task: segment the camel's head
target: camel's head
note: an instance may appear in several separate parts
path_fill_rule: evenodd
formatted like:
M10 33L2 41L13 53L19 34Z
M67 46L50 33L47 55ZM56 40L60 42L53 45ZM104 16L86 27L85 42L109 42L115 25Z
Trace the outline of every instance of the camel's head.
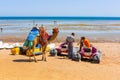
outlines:
M55 27L54 29L53 27L53 33L58 33L59 31L59 29Z

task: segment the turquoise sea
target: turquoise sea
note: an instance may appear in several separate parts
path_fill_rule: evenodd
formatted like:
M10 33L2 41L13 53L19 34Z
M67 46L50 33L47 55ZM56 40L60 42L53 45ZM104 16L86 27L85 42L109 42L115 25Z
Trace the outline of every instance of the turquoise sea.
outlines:
M4 31L0 32L0 39L1 39L6 36L14 36L19 37L24 36L26 39L26 37L33 26L35 26L35 24L38 24L40 26L43 24L47 30L48 33L51 34L52 34L52 28L57 27L58 27L60 31L58 37L58 39L62 37L64 40L65 38L65 37L73 32L75 32L77 41L81 36L89 37L88 38L92 41L105 41L116 42L120 42L120 17L0 17L0 28L3 28L3 30Z

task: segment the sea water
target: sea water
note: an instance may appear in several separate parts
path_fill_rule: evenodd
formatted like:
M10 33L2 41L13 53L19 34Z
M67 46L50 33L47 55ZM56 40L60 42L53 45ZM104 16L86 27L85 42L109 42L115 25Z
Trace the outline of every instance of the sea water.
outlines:
M58 27L60 31L58 37L62 37L64 38L68 35L70 35L73 31L76 35L76 39L78 39L82 36L84 36L90 39L91 40L98 40L120 42L120 18L118 17L0 17L0 28L3 28L3 30L4 31L0 32L0 37L8 35L11 36L20 36L25 35L27 36L31 29L31 28L37 24L40 26L43 25L45 25L45 27L48 33L51 34L54 27Z

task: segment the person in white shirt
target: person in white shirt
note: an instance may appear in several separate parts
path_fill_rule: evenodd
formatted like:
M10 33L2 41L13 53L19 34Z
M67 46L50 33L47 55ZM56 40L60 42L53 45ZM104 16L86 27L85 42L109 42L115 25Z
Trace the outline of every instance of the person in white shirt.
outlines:
M71 35L67 36L66 41L66 42L68 46L68 57L69 59L73 59L73 42L75 42L74 38L75 34L76 33L71 33Z

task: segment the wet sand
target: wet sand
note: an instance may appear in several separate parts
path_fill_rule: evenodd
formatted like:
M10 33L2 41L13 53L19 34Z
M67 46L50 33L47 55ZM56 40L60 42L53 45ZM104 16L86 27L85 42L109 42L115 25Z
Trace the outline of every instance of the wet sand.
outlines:
M91 35L91 36L85 35L85 37L87 37L91 42L102 42L103 43L103 42L110 42L111 43L112 42L112 43L116 43L117 42L117 43L120 43L120 39L119 39L120 37L118 37L119 35L114 35L114 36L110 35L108 36L103 33L103 34L101 34L101 36L104 35L105 37L104 38L103 37L99 37L99 38L92 38L95 37L95 35ZM3 42L23 42L24 43L27 37L27 35L25 34L22 35L20 34L20 35L4 35L4 36L0 36L0 41L3 41ZM54 40L53 42L64 42L66 40L66 37L67 35L63 33L63 34L60 35L60 33L56 39L56 40ZM82 34L76 34L75 39L76 42L79 42L81 36L82 37L83 35ZM71 33L70 33L71 34ZM97 36L97 35L96 35ZM99 35L98 35L99 36ZM117 37L117 38L116 38Z
M59 41L64 41L67 35L70 35L73 31L75 34L77 42L79 38L83 36L84 36L90 39L90 41L95 42L120 42L120 36L119 38L120 32L120 26L119 21L58 21L56 25L52 23L54 22L50 20L50 21L43 22L39 21L36 22L40 27L43 23L47 31L50 35L52 34L52 30L54 27L58 27L59 29L59 33L57 38ZM1 31L0 34L0 40L7 42L8 42L8 39L8 38L12 40L9 40L9 41L13 42L17 41L17 40L21 42L25 42L24 41L29 33L33 26L33 21L31 20L26 21L28 20L24 21L20 20L22 21L16 20L14 20L9 22L5 21L0 21L0 25L3 29L2 33ZM61 39L62 37L62 40Z

